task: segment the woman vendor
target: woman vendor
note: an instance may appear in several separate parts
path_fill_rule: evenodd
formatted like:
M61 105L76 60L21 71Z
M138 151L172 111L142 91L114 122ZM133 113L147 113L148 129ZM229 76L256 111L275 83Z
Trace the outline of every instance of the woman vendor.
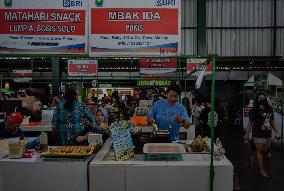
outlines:
M92 133L101 134L104 142L109 138L110 134L110 128L108 125L108 120L109 116L107 111L105 108L101 107L99 107L95 113L95 119L94 124L87 124L85 127L85 129L81 136L79 136L76 138L76 142L85 144L87 142L88 138L88 134Z
M68 89L65 93L65 102L59 104L54 111L52 121L52 127L55 132L56 130L58 134L57 139L58 144L64 146L68 146L77 145L78 143L76 139L77 139L77 137L81 135L84 130L84 119L87 118L92 124L94 120L94 115L90 111L84 104L78 102L78 98L77 93L74 89Z
M179 139L180 126L184 127L185 128L189 128L190 126L190 119L184 106L179 103L178 104L178 99L181 93L180 87L174 84L170 86L169 85L167 92L167 96L166 94L167 99L159 100L154 103L148 115L148 124L150 125L154 123L156 123L159 129L162 130L167 130L169 131L171 140L174 141Z

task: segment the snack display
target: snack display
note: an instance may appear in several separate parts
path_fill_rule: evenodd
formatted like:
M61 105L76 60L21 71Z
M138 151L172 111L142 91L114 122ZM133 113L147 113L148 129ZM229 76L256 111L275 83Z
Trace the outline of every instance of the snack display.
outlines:
M185 153L185 149L184 148L181 144L171 143L148 143L144 145L143 152L147 154L176 154Z
M208 137L201 138L203 137L199 136L198 137L194 139L194 141L190 144L189 145L188 151L195 152L201 152L205 150L205 148L206 150L208 146L207 145Z
M42 158L43 157L50 158L70 158L85 157L90 155L98 151L99 149L96 145L94 146L60 146L50 147L48 151L46 152L41 153Z

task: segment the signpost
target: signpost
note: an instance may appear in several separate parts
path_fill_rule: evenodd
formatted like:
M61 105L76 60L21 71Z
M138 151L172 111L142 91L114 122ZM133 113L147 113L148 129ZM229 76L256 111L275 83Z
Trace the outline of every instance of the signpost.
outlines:
M5 3L0 3L0 54L50 54L86 54L87 50L87 37L88 33L87 26L87 10L88 4L87 0L82 0L73 6L74 1L64 0L13 0L5 0Z
M90 31L90 46L89 50L90 56L175 56L181 54L181 18L181 0L165 1L161 5L161 1L149 0L109 0L107 1L98 0L94 1L90 1L90 20L91 24Z
M94 77L97 76L98 70L98 61L96 60L68 60L68 76L79 77L86 76L90 77Z
M140 77L176 77L176 71L177 65L176 58L140 58L139 62L140 66Z

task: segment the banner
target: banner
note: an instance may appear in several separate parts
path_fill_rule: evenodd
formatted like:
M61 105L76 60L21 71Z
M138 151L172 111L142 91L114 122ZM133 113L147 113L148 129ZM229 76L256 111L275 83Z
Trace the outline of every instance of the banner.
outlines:
M32 80L32 70L13 70L13 76L14 82L31 82Z
M97 76L98 71L98 67L97 60L68 60L68 76Z
M205 70L204 76L211 75L212 75L212 63L206 64L207 59L187 59L187 74L191 73L192 72L196 69L196 72L195 72L190 75L195 76L200 76L198 75L202 72L201 71Z
M181 9L181 0L110 0L106 1L100 0L95 1L90 1L90 13L91 17L90 38L90 49L89 51L91 56L115 56L119 55L132 56L171 56L180 55L181 51L181 42L180 44L181 28Z
M85 54L87 50L87 10L88 4L86 0L12 0L3 2L0 3L0 53L31 54Z
M140 86L169 86L171 83L171 81L169 80L139 80L137 85Z
M177 63L175 58L140 58L139 62L140 68L140 77L176 77L176 67Z

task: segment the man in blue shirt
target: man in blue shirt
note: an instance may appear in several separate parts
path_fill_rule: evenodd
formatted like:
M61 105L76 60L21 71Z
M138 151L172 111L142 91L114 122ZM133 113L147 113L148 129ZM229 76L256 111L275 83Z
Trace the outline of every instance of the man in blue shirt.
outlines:
M179 139L180 126L183 126L185 128L189 128L190 126L190 119L184 106L177 102L181 92L180 88L176 85L174 84L170 86L169 85L167 92L167 99L156 101L153 105L148 115L148 124L152 124L155 122L160 130L168 130L170 134L171 140L174 141Z

